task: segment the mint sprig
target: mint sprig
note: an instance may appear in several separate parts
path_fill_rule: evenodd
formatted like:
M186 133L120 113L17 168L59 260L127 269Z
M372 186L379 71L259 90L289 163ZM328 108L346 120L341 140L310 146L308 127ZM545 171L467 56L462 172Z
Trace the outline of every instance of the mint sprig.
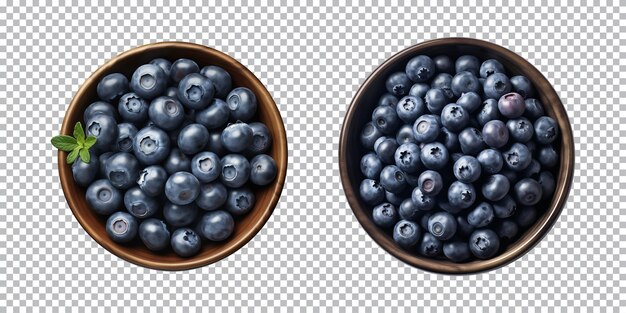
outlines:
M96 142L96 137L91 135L85 137L85 133L81 123L77 122L74 127L73 136L63 135L56 136L51 139L52 145L58 149L69 153L66 160L68 164L72 164L79 157L85 163L90 163L90 155L89 150Z

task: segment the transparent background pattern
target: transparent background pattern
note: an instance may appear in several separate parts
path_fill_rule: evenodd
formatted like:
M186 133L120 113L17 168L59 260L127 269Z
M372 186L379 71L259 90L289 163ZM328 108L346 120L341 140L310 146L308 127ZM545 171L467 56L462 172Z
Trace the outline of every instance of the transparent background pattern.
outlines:
M367 0L350 3L337 0L320 5L315 1L253 1L206 2L201 5L188 1L92 1L0 1L0 312L139 312L200 311L231 312L358 311L417 312L617 312L626 306L626 153L626 6L623 1L518 1L502 7L499 1L438 1L430 3ZM485 274L455 277L432 274L407 266L379 248L364 232L349 209L341 188L337 160L338 138L344 114L357 87L381 62L403 48L429 39L461 35L489 40L513 50L529 60L552 82L567 108L574 129L577 161L573 189L561 218L549 235L532 251L511 265ZM64 112L80 84L103 62L134 46L165 40L183 40L215 47L238 59L261 79L277 101L289 135L290 161L286 186L276 211L262 231L247 246L217 264L190 271L168 272L145 269L126 262L105 251L82 230L68 208L60 187L55 152L48 139L58 133Z

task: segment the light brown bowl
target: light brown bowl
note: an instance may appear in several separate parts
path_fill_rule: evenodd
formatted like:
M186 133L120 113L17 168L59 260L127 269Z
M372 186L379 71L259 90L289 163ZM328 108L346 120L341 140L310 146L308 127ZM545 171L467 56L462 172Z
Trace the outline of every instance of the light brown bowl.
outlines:
M381 247L394 256L408 264L428 271L449 274L466 274L486 271L503 266L519 258L531 249L547 234L558 218L566 202L572 181L574 166L574 146L571 126L564 107L552 86L540 72L522 57L498 45L485 41L467 38L447 38L428 41L410 47L389 58L373 72L356 93L345 117L340 139L339 158L342 183L348 201L356 217L366 231ZM366 150L361 146L359 136L363 126L371 119L371 114L377 103L378 98L384 93L385 79L394 71L403 71L406 64L411 58L421 54L432 56L446 54L455 57L465 54L474 55L482 59L495 58L503 64L510 75L525 75L533 83L547 114L556 120L560 128L560 166L555 177L557 184L554 197L544 212L533 225L502 253L491 259L459 263L422 257L408 252L396 245L391 237L375 225L371 219L372 208L364 203L358 195L359 184L363 177L360 171L360 159Z
M278 174L274 182L270 185L253 189L256 197L256 204L253 210L245 216L236 219L235 231L230 238L221 243L204 243L201 250L196 256L189 258L181 258L169 250L160 254L150 251L137 241L129 245L124 245L113 242L107 235L105 229L106 218L95 213L89 207L85 199L85 189L74 183L70 166L66 162L66 152L58 152L58 163L61 182L65 196L74 215L89 235L110 252L130 262L150 268L166 270L183 270L195 268L216 262L235 252L253 238L270 217L279 199L285 180L287 165L287 140L283 122L277 107L270 94L254 74L236 60L221 52L201 45L179 42L164 42L141 46L123 53L110 60L93 73L80 88L69 105L62 125L61 134L71 135L75 123L81 120L85 109L89 104L97 100L96 87L98 83L105 75L115 72L121 72L129 78L137 67L155 58L165 58L173 61L178 58L188 58L197 62L199 66L214 65L220 66L230 73L235 87L247 87L255 93L258 103L257 119L266 124L273 138L273 144L268 154L274 158L277 164Z

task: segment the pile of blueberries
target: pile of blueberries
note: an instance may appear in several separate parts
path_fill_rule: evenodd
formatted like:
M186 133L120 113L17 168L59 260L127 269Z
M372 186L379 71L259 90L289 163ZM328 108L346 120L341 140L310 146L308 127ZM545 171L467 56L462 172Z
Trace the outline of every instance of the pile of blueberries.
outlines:
M497 60L489 59L482 62L475 56L463 55L455 60L445 55L433 57L419 55L408 61L404 72L395 72L388 77L385 84L387 90L372 113L372 121L365 125L361 134L361 143L368 151L360 161L361 172L365 176L360 185L360 195L363 201L373 207L372 216L374 223L389 232L397 244L418 255L457 262L493 258L526 229L532 225L551 199L555 189L554 173L559 161L555 140L559 134L559 127L553 119L545 115L543 106L537 98L532 83L524 76L507 76L504 66Z
M193 60L181 58L173 62L160 58L136 68L130 79L120 73L108 74L97 84L97 93L100 100L89 105L84 112L84 121L87 135L94 135L97 140L90 152L90 162L85 164L79 157L72 166L74 180L80 185L86 187L86 201L95 212L108 217L106 230L111 239L120 243L129 243L138 236L147 248L154 251L162 251L170 247L177 254L183 257L194 256L200 250L202 241L224 241L232 234L235 224L234 216L246 215L255 205L255 196L250 185L262 186L272 183L277 173L276 161L266 154L272 143L272 138L265 124L253 121L257 110L257 101L253 92L245 87L232 88L232 78L225 69L215 66L200 67Z

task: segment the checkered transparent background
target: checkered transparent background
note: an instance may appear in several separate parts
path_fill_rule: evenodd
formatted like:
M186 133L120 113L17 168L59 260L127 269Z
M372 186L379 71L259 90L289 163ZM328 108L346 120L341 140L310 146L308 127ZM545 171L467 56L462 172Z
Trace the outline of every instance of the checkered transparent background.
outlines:
M624 3L573 1L518 1L506 7L474 1L441 1L413 4L390 1L361 1L352 5L338 0L319 7L312 1L265 1L193 4L186 0L175 5L163 0L138 5L128 0L121 4L100 0L91 5L76 1L30 1L0 2L0 312L111 312L222 311L226 312L259 311L353 311L362 306L367 311L410 312L617 312L619 307L626 307L626 191L626 109L626 7ZM530 253L509 266L485 274L457 277L430 274L403 264L379 248L364 232L352 214L342 193L337 163L338 136L346 108L359 85L377 65L401 49L424 40L450 36L466 36L489 40L516 51L540 69L555 86L568 110L574 130L577 162L573 188L562 216L550 234ZM247 246L217 264L186 272L165 272L145 269L123 261L98 246L82 229L70 212L59 185L55 152L48 140L59 131L64 111L83 80L102 63L120 52L142 44L166 40L184 40L215 47L240 60L263 81L278 103L288 132L290 161L287 182L277 210L263 229Z

